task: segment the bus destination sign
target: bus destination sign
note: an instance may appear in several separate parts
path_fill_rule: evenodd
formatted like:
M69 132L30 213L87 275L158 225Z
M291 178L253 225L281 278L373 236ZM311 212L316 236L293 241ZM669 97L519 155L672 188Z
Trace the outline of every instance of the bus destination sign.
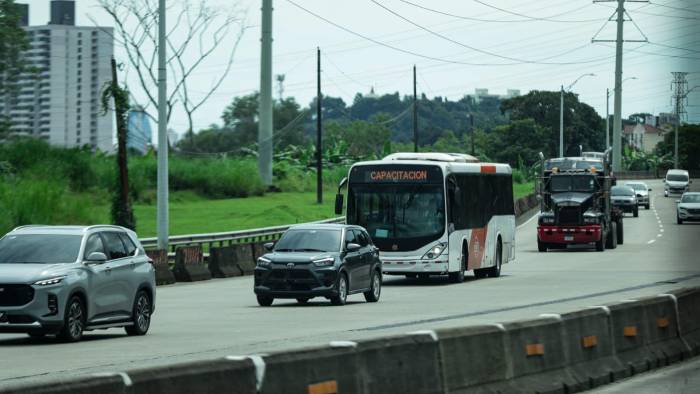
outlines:
M373 165L371 166L361 166L353 168L350 177L350 182L361 183L442 183L442 175L439 167L435 166L408 166L386 165Z

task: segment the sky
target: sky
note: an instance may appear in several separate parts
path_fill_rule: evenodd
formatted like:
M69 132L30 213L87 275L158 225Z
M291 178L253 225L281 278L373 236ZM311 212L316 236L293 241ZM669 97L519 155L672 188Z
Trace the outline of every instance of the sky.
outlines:
M457 100L479 88L488 88L490 93L505 94L508 89L517 89L524 93L533 90L559 90L561 86L567 87L584 74L596 74L581 78L571 90L605 117L607 88L614 88L615 44L610 42L593 43L592 39L615 40L615 23L607 20L614 15L616 2L594 3L590 0L345 0L273 0L273 74L285 74L283 97L294 96L301 105L307 106L316 94L316 47L322 50L322 82L324 95L342 97L349 105L356 93L368 93L372 87L377 94L391 93L412 94L412 66L418 66L418 93ZM629 42L624 43L622 116L637 112L671 112L671 71L688 71L689 89L700 84L700 0L656 0L646 3L627 3L626 8L633 22L625 22L624 39L636 41L647 38L649 43ZM261 0L204 0L211 6L243 16L246 28L235 54L233 67L217 91L195 114L195 131L221 121L221 113L234 97L254 92L259 88ZM193 74L189 83L194 95L201 97L226 68L226 59L235 42L235 30ZM77 0L76 20L78 25L114 26L113 20L99 7L98 0ZM44 24L49 18L48 0L30 0L30 25ZM688 122L700 123L700 87L688 96ZM187 119L180 108L173 112L169 126L181 134L187 129ZM134 72L124 68L126 81L138 100L145 98ZM124 49L117 46L114 51L117 61L126 62ZM178 1L168 0L173 6L167 18L173 24ZM185 61L192 62L198 59L197 50L185 56ZM278 87L275 83L274 94L278 98ZM610 113L614 110L611 96Z

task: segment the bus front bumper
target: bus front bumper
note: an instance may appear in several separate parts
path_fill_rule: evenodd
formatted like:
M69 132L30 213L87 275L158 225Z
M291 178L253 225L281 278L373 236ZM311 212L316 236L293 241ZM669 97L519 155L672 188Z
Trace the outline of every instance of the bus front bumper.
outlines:
M413 260L409 259L405 260L396 259L388 260L382 260L383 269L383 273L389 275L423 274L448 274L448 262L445 256L439 256L442 257L435 260ZM445 257L444 260L440 258Z

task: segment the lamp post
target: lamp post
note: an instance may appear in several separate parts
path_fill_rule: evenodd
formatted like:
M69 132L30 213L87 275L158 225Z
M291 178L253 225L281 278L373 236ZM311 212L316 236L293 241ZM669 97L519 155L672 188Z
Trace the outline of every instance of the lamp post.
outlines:
M564 140L563 136L564 132L564 95L565 91L570 91L577 82L581 79L587 76L596 76L592 73L588 73L580 76L571 83L565 90L563 85L561 86L560 95L560 124L559 153L559 157L564 157Z
M610 147L610 140L609 131L610 133L609 124L609 99L611 95L611 93L610 89L606 89L606 134L605 132L606 140L605 146L606 150ZM630 78L626 78L621 82L623 83L628 80L634 80L639 79L636 77L628 77Z

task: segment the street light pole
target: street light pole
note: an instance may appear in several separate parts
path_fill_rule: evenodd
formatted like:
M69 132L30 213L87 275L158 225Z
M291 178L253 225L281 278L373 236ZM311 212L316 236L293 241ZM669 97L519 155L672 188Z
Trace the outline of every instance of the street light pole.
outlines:
M168 251L169 231L169 214L168 201L169 197L168 174L168 160L169 146L167 136L167 100L166 85L167 81L166 74L166 9L165 0L160 0L158 12L158 108L158 127L157 180L157 238L158 248L164 250Z
M605 149L607 150L610 146L610 140L609 133L610 129L609 124L609 101L610 93L609 88L606 88L606 127L605 138L606 138L605 145Z
M564 96L565 90L562 84L560 94L560 127L559 150L559 157L564 157L564 140L563 136L564 132ZM566 89L566 91L570 91L577 82L581 79L587 76L596 76L592 73L588 73L580 76L571 83Z
M560 97L560 118L559 153L559 157L564 157L564 149L563 145L564 145L563 139L564 121L564 88L561 84Z

